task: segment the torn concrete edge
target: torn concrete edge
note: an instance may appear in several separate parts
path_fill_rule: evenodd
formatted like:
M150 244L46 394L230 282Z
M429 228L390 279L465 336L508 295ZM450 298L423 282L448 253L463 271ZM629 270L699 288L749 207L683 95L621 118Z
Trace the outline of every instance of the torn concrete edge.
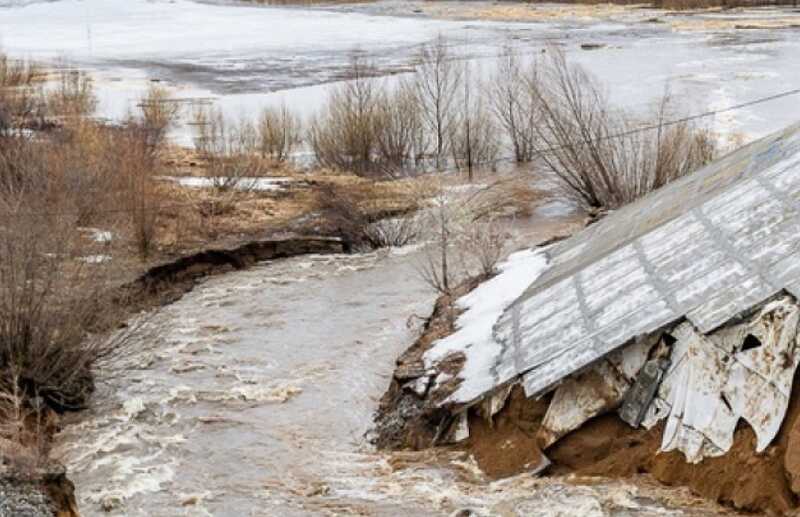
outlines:
M605 412L617 410L626 422L649 428L666 419L661 451L680 450L691 464L708 457L722 456L730 449L738 420L743 418L753 429L757 438L756 452L762 452L776 436L784 419L789 402L794 374L800 360L798 328L800 324L800 304L789 294L781 293L738 315L705 335L700 332L685 318L638 338L564 379L552 389L538 395L553 394L536 440L543 450L590 419ZM503 408L512 388L521 382L520 376L496 388L485 396L466 404L452 407L453 422L446 432L447 444L462 441L469 436L467 413L472 407L489 422ZM635 393L639 382L650 392L643 398ZM646 371L645 366L651 364L663 372Z

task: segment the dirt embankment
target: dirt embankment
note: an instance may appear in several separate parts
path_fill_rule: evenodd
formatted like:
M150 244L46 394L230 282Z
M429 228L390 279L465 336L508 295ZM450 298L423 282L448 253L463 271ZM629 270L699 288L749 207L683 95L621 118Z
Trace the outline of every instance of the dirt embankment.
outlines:
M649 430L631 428L612 411L591 420L544 451L552 463L542 475L551 476L575 474L580 478L633 478L644 475L668 486L687 487L695 494L741 511L781 515L794 512L800 505L800 370L794 380L791 402L781 429L773 443L762 453L755 453L756 439L753 431L743 420L735 432L733 448L723 456L704 460L697 464L689 464L680 452L660 453L664 422ZM434 445L452 423L445 411L436 408L430 393L419 393L410 388L409 380L418 375L422 356L432 342L450 332L455 318L447 298L438 301L423 334L408 351L399 358L395 377L382 400L376 419L375 444L385 449L424 449ZM541 453L536 436L549 403L548 397L538 400L526 399L521 388L515 386L502 409L489 420L475 407L468 410L469 438L456 446L473 455L482 470L490 477L501 478L528 471L539 462Z
M285 237L251 241L234 247L203 250L151 267L133 281L123 286L123 291L127 294L126 301L137 310L173 302L193 288L197 282L206 277L231 271L244 269L263 261L279 259L309 254L325 254L349 252L347 244L340 239L332 237L310 236L291 236Z
M789 513L798 507L800 467L800 386L796 377L792 401L782 428L774 442L761 455L755 452L756 439L753 430L743 422L735 432L734 444L729 452L719 458L708 458L697 464L688 464L680 452L659 453L663 430L663 423L649 430L629 428L614 412L597 417L547 449L546 454L552 463L546 475L575 474L583 476L628 478L647 473L661 483L671 486L686 486L698 495L743 511L782 515ZM547 406L547 400L526 400L521 389L516 387L504 408L490 422L475 413L470 414L470 437L463 445L475 458L487 475L501 477L523 472L538 459L539 449L535 437Z
M62 467L40 470L23 475L6 471L0 472L0 515L7 516L48 517L80 517L78 510L74 492L74 485L67 478Z
M388 389L381 399L375 418L375 425L372 442L381 449L398 449L409 448L417 450L433 446L447 423L448 412L437 408L431 402L436 398L426 390L421 393L416 392L408 385L425 374L423 355L436 340L452 333L458 313L454 306L453 301L478 286L479 279L470 279L454 289L452 296L442 296L436 300L432 314L425 322L421 336L396 360L396 368ZM462 365L456 357L451 366L453 370L447 373L456 374Z

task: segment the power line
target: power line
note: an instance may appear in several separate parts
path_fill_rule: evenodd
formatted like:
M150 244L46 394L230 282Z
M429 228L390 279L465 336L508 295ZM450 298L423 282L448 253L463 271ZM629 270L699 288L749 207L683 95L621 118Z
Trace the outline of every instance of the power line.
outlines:
M615 133L594 139L580 140L570 144L534 150L535 156L551 153L575 147L589 145L603 142L676 125L704 118L712 117L725 113L734 111L755 105L795 95L800 94L800 88L797 88L727 107L715 110L711 110L695 114L650 125L643 126L629 130ZM516 156L509 155L477 163L477 165L490 165L503 162L516 161ZM437 172L458 172L464 167L453 167L438 170Z

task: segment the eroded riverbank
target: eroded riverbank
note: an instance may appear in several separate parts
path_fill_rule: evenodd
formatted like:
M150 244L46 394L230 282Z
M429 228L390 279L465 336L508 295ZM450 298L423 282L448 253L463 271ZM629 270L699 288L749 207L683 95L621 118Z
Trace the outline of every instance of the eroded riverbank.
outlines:
M162 336L131 359L130 369L104 383L98 405L80 416L59 436L59 448L67 461L83 515L208 515L390 515L411 511L419 515L446 515L458 509L472 508L480 515L504 515L514 508L543 509L550 516L580 506L593 516L622 511L658 514L705 508L684 493L620 482L593 481L585 486L568 479L536 480L525 475L494 483L487 480L468 456L460 452L384 453L374 451L363 438L379 396L388 384L394 358L412 340L416 325L408 327L409 315L425 315L434 297L415 275L411 250L348 256L311 256L290 259L211 279L176 303L160 311L151 324L160 326Z

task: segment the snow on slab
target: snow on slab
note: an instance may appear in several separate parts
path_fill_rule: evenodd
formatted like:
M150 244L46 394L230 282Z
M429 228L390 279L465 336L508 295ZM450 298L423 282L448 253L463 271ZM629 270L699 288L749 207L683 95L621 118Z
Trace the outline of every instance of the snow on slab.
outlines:
M500 273L458 300L455 305L464 311L456 321L456 332L435 342L430 350L424 356L426 369L432 367L438 362L451 354L460 352L465 355L466 361L459 375L462 381L457 390L445 402L462 403L471 401L493 388L495 384L495 377L492 371L502 350L502 346L493 337L493 327L504 311L508 307L544 272L548 265L547 257L542 250L527 249L513 254L499 267Z
M283 189L287 183L292 182L293 178L283 177L271 177L267 178L241 178L236 181L236 189L240 190L257 191L275 191ZM161 179L174 182L184 187L193 188L213 188L219 185L226 185L229 179L221 177L181 177L165 176L160 178Z

